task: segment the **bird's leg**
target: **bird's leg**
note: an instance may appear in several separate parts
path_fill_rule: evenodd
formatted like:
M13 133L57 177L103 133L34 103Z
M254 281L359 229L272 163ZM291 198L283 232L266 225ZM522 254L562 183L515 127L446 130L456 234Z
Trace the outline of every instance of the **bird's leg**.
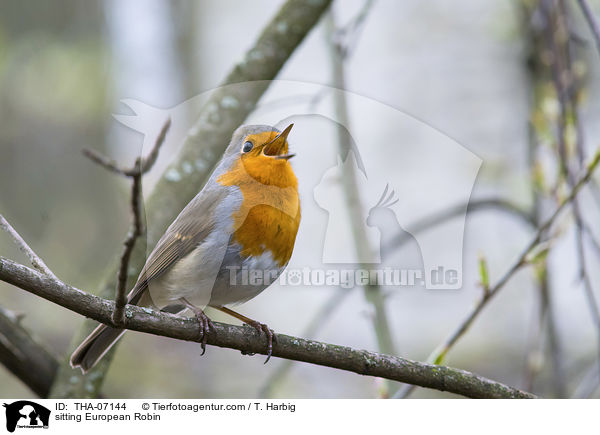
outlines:
M267 352L267 357L264 363L266 364L269 360L272 354L273 342L277 342L276 336L274 334L273 330L269 328L266 324L261 323L255 320L251 319L228 308L224 307L213 307L242 321L243 322L256 329L259 333L264 331L267 336L268 341Z
M206 348L207 341L209 330L212 329L214 330L214 326L210 318L205 314L203 310L195 306L188 301L184 297L179 300L188 308L193 312L195 316L199 323L200 331L201 345L202 351L201 355L204 355Z

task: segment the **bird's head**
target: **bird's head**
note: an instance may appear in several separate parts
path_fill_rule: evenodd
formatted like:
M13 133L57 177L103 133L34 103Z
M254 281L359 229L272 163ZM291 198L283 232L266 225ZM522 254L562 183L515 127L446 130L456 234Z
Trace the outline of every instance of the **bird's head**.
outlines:
M297 181L289 161L295 154L289 152L289 146L287 138L293 126L292 123L281 132L271 126L259 125L245 125L238 128L233 135L232 140L225 153L226 171L220 176L228 179L226 184L237 184L235 178L241 179L249 176L260 183L284 188L297 186Z

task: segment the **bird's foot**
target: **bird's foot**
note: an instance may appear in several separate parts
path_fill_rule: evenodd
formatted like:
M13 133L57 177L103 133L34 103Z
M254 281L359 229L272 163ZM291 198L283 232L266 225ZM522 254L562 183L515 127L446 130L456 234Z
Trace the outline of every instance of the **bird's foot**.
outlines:
M214 325L210 318L205 314L203 310L194 310L195 316L199 323L200 331L201 347L202 351L201 356L205 354L207 341L208 337L209 330L214 330Z
M277 343L277 338L272 329L270 329L267 325L254 320L249 319L246 322L248 325L256 329L259 333L264 332L267 336L268 343L267 346L267 357L264 363L265 365L270 359L272 354L273 346L273 342Z
M208 334L211 329L214 330L214 325L210 318L205 314L203 310L195 306L188 301L184 297L179 300L188 308L193 312L195 316L198 321L200 330L200 340L202 352L201 355L205 355Z
M214 307L219 310L240 320L250 326L256 329L260 333L264 331L267 336L268 341L267 352L267 357L264 363L266 364L270 359L272 354L273 346L273 342L277 343L277 338L273 331L267 325L247 317L232 310L226 307L220 306L221 307Z

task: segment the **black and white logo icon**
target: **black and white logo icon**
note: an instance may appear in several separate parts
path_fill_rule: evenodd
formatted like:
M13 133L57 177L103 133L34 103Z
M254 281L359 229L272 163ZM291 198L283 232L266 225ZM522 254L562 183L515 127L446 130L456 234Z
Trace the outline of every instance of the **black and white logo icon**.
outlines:
M8 404L4 403L6 418L6 429L12 433L17 429L48 428L50 415L50 410L41 405L31 401L22 400Z

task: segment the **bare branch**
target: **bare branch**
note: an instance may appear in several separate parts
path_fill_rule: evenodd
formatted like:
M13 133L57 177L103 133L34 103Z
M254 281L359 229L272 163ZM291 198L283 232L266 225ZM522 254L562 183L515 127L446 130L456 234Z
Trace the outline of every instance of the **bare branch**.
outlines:
M543 237L566 206L570 204L584 185L590 180L594 172L600 161L600 150L598 150L593 159L588 165L584 173L577 181L569 194L560 204L546 221L540 225L535 235L513 264L487 292L483 292L481 298L458 326L436 349L428 358L428 362L437 363L441 362L454 345L468 330L483 309L487 304L521 268L529 263L529 257L540 244ZM401 389L395 397L405 397L409 394L411 389Z
M554 8L542 7L546 20L545 34L547 35L548 45L553 55L551 66L554 89L559 97L560 111L558 121L558 137L560 161L568 185L571 189L575 181L566 151L566 130L570 117L575 126L576 136L576 148L579 166L584 164L584 157L582 127L579 119L577 101L578 81L573 70L572 59L572 52L569 39L562 37L562 32L567 26L567 13L564 3L560 2ZM587 302L595 328L597 337L598 368L600 374L600 310L587 272L585 247L584 242L584 221L578 199L574 198L572 210L575 221L576 238L576 249L579 267L579 277L582 283ZM590 13L589 17L593 25L593 17L587 5L580 3L583 9Z
M142 175L148 172L154 164L158 156L159 151L164 142L171 125L171 120L169 117L163 125L156 139L153 147L146 157L141 159L136 160L135 164L130 168L120 167L116 161L102 155L91 149L86 148L82 150L83 154L95 163L101 166L111 172L124 176L133 178L137 175Z
M165 140L168 131L171 125L171 119L168 118L161 129L153 147L146 158L137 158L133 167L129 168L121 168L113 161L89 149L82 150L86 156L96 163L110 171L131 178L132 182L130 205L132 216L131 227L123 244L124 248L120 259L115 294L115 310L113 314L113 323L123 327L126 323L124 308L126 304L127 283L129 263L137 238L141 236L144 231L142 219L141 192L142 176L150 170L156 161L159 151Z
M527 211L511 202L500 198L485 198L472 200L467 204L459 204L418 220L414 225L410 226L414 234L420 233L443 223L455 217L460 216L466 211L469 215L474 212L497 209L516 216L530 227L535 228L534 219ZM306 337L313 337L322 323L321 318L331 313L350 292L346 289L340 289L326 302L306 328L302 335ZM260 397L268 397L275 387L290 369L292 362L287 361L265 381L260 390ZM404 233L395 237L389 242L381 246L383 255L401 247L410 240Z
M56 280L58 280L55 274L51 271L40 257L34 252L20 235L0 213L0 228L1 228L10 235L17 246L28 258L35 269L47 275Z
M593 36L599 53L600 53L600 27L597 22L589 5L586 0L578 0L581 9L587 21Z
M465 333L481 311L485 306L523 266L529 264L529 257L538 246L547 231L562 212L566 206L570 204L584 185L588 182L600 161L600 151L598 151L584 173L575 184L568 196L563 200L553 213L538 229L534 237L521 253L518 258L513 264L490 289L489 292L484 293L481 299L454 332L439 346L430 359L435 361L443 359L447 353L458 340Z
M527 371L525 378L525 389L529 391L533 391L535 378L541 369L540 359L543 355L543 347L542 343L544 329L547 333L547 339L552 366L552 381L554 389L554 397L559 398L566 398L566 392L565 371L563 365L561 348L554 315L554 307L549 279L548 280L547 259L544 259L536 266L538 279L537 287L537 294L539 301L538 329L531 339L530 343L527 347L528 351L526 363Z
M589 243L598 256L600 256L600 245L589 225L584 221L582 221L582 228L583 232L587 235L586 239ZM590 186L592 185L590 182Z
M541 180L539 172L539 157L544 148L540 142L541 126L533 121L539 113L546 97L543 90L547 87L548 78L551 74L547 70L549 66L543 61L543 54L547 51L544 44L548 41L541 36L545 29L539 26L539 20L535 20L533 16L544 16L539 11L539 3L529 8L523 4L522 15L525 35L529 54L526 62L528 77L528 87L531 92L528 128L528 142L527 153L531 193L533 200L532 214L535 228L543 222L543 204L544 198L547 193ZM549 277L548 262L547 258L540 258L535 267L535 283L537 300L539 305L538 312L538 332L531 338L538 343L531 343L528 347L525 382L526 387L533 390L535 383L535 379L542 367L544 353L543 338L547 337L548 350L551 366L551 381L555 397L560 398L566 397L566 380L561 343L557 328L553 296L552 282ZM585 159L582 155L582 166ZM569 28L570 34L575 34Z
M470 214L471 212L490 209L495 209L506 212L517 217L531 228L535 228L535 221L532 215L521 207L507 200L499 198L484 198L480 199L473 199L466 203L458 204L436 213L419 219L414 223L408 226L411 230L411 234L416 234L432 228L456 217L461 216L465 213ZM402 232L381 246L382 255L389 253L400 247L410 239L406 232Z
M533 395L463 370L421 363L402 358L299 338L277 333L277 339L273 349L273 356L305 362L352 372L436 389L474 398L536 398ZM97 297L52 279L30 268L0 257L0 279L82 315L112 326L112 314L114 310L114 302ZM199 342L198 324L195 318L186 318L129 305L125 308L128 319L128 329L189 341ZM250 327L236 326L214 322L214 329L209 332L207 344L239 350L246 354L266 353L263 336Z
M528 264L527 258L541 242L542 238L546 232L551 226L566 206L570 204L575 198L580 189L589 181L600 160L600 151L598 151L590 164L584 174L575 185L570 193L560 204L555 211L539 228L535 236L527 246L514 264L506 272L491 289L487 298L482 299L482 304L485 304L484 300L487 301L504 286L509 279L523 266Z
M342 165L342 184L345 202L352 230L352 239L356 255L364 269L365 263L370 263L373 256L373 251L364 226L365 218L359 190L357 168L351 164ZM381 287L375 283L363 286L365 298L373 310L372 321L379 352L395 355L396 350L385 304L385 299ZM333 36L336 29L333 13L330 9L326 16L326 28L329 39L328 44L332 66L332 87L343 90L345 89L344 51L342 47L333 40ZM340 155L350 156L351 144L351 138L347 130L350 124L346 97L344 92L337 92L333 94L334 102L334 109L339 123L336 130L338 151ZM391 389L392 385L386 381L386 389Z
M356 46L360 37L360 35L367 17L374 3L374 0L365 0L363 6L355 16L351 20L348 24L341 28L337 29L333 35L334 42L338 45L342 59L345 60L350 57Z
M600 310L598 306L598 302L596 297L587 271L584 238L584 233L581 214L580 214L579 210L574 208L575 225L576 235L576 247L579 264L579 278L582 284L592 319L595 327L597 339L597 362L599 373L600 375ZM576 203L574 203L575 208Z
M142 200L142 176L150 170L156 161L160 149L165 140L168 131L171 125L170 117L164 124L159 134L151 151L146 158L141 159L137 158L134 167L127 173L132 179L132 188L131 192L130 203L132 214L132 220L131 227L124 243L124 249L120 261L120 265L117 278L117 285L115 295L115 310L113 314L113 323L121 325L125 325L126 319L124 310L126 303L127 284L128 272L130 260L136 240L144 233L142 218L142 208L141 204Z
M142 175L148 172L152 167L156 161L159 151L165 140L167 132L168 132L171 126L171 120L172 119L168 118L161 129L155 141L155 143L152 149L145 158L142 159L141 164L136 164L136 169L139 168L138 170Z
M544 329L547 333L547 338L551 362L552 374L552 381L556 398L566 398L566 383L561 342L558 334L552 294L552 288L548 273L548 258L542 258L536 266L536 283L539 306L538 331L537 335L538 343L528 346L526 385L528 390L533 390L535 378L541 367L538 363L538 355L543 355L543 347L542 342ZM543 193L533 180L535 179L536 163L536 153L540 145L534 130L532 124L528 145L528 160L531 177L531 188L533 199L533 215L536 228L543 220L542 207Z
M56 359L37 342L29 334L20 324L20 318L9 311L0 307L0 362L12 373L33 391L41 397L47 397L51 387L58 365ZM27 256L34 268L56 282L61 282L38 255L34 252L20 235L1 214L0 216L0 228L7 232L21 251Z
M572 398L577 399L586 399L591 397L597 390L600 385L600 373L598 372L597 361L594 361L591 368L587 370L583 377L579 383L575 388L573 393Z
M0 307L0 362L35 393L43 398L48 396L58 365L57 359L35 340L31 336L20 324L20 318L13 313Z
M107 157L103 156L94 150L86 148L85 147L82 151L83 154L93 162L106 169L112 172L122 176L128 176L127 169L118 166L117 162Z
M113 314L113 322L120 325L126 325L126 319L124 309L126 304L127 282L129 264L132 252L137 238L143 234L143 226L141 216L141 169L138 173L132 176L132 188L130 202L131 200L132 220L131 227L123 244L124 246L120 260L115 293L115 310Z

